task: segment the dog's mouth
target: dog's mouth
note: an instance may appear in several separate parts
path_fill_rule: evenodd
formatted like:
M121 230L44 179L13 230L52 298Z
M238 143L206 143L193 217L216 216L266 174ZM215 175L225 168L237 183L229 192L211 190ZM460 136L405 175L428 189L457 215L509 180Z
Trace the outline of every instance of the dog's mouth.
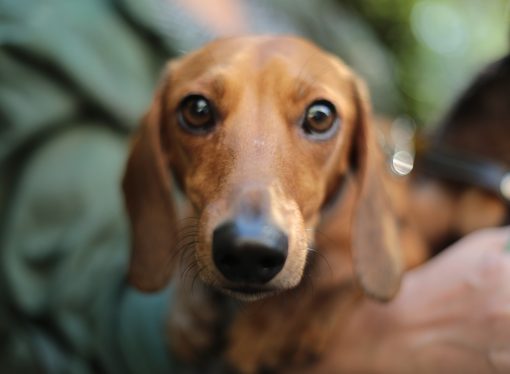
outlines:
M273 288L263 288L251 286L238 286L234 287L228 287L221 290L228 295L239 300L244 301L253 301L268 297L278 293L279 291Z

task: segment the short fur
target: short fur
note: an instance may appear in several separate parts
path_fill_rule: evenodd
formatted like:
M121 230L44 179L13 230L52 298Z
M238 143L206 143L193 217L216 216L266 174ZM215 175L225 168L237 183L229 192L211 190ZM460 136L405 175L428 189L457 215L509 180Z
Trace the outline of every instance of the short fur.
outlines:
M404 264L400 250L401 240L418 243L399 211L392 190L394 183L388 175L372 129L368 95L363 84L348 67L336 57L299 38L262 36L222 39L170 63L134 143L125 174L124 191L133 234L133 248L129 273L129 281L141 290L152 291L165 287L171 279L177 286L176 306L169 317L170 348L184 359L197 360L212 350L221 334L223 342L218 356L238 372L251 373L266 369L277 371L303 366L327 349L329 337L339 331L363 293L379 300L390 300L398 290ZM283 270L264 287L268 290L247 303L247 296L230 291L231 282L222 277L214 265L211 254L212 231L248 202L261 207L289 237L289 254ZM178 127L176 117L177 104L188 93L202 93L216 104L220 120L215 130L204 136L190 135ZM327 99L336 106L341 122L338 133L327 141L314 141L304 136L299 125L306 107L316 99ZM234 308L228 324L218 329L218 316L233 300L242 300ZM177 188L184 194L191 220L182 220L185 214L174 196Z

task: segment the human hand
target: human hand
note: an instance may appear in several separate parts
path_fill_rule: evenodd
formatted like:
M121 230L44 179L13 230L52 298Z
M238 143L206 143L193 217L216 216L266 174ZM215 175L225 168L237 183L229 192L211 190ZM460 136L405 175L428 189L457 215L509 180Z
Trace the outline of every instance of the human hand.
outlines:
M331 345L335 349L312 371L319 373L343 372L356 373L497 373L510 372L510 253L505 252L510 233L508 228L479 231L464 238L427 263L407 273L404 278L401 291L395 300L388 304L380 304L366 299L351 316L346 328L338 334L336 341Z

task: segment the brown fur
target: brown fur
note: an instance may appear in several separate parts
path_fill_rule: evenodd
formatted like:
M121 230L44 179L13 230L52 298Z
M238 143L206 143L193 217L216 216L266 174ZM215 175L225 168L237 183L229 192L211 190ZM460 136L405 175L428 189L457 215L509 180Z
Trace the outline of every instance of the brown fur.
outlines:
M177 285L177 306L171 313L168 326L171 349L184 359L197 360L201 353L209 351L218 334L223 334L225 341L220 356L239 372L252 373L267 367L277 371L302 366L328 348L328 339L347 323L350 310L364 293L377 299L389 301L397 292L404 265L400 250L401 240L410 251L421 246L410 225L396 191L406 192L406 188L388 176L372 130L368 98L362 83L341 61L303 40L290 37L244 37L216 41L193 53L170 63L133 147L126 171L124 190L133 233L133 250L129 274L130 283L145 291L161 289L171 278ZM263 288L268 291L234 311L229 324L219 333L215 323L220 309L232 299L246 300L246 296L229 291L230 284L215 268L211 255L212 230L247 204L253 204L267 211L268 216L289 236L289 254L283 270ZM218 108L220 122L210 134L198 136L185 133L176 124L176 107L188 93L199 93L208 97ZM314 141L306 138L300 130L299 123L307 106L316 99L327 99L335 105L341 120L339 131L328 141ZM181 187L193 218L190 232L182 227L183 210L172 196L175 184ZM423 256L418 252L407 257L418 263ZM226 292L229 296L218 296L214 290Z

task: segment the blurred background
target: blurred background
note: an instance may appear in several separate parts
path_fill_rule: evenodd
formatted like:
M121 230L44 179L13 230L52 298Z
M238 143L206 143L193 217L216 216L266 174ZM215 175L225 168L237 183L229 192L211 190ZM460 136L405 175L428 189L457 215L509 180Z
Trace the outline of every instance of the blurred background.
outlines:
M131 315L124 311L125 275L129 240L119 185L128 148L129 137L146 109L165 61L194 49L219 36L253 33L282 33L302 35L341 57L368 82L376 113L389 118L405 118L421 127L433 127L458 95L482 66L508 53L510 49L510 0L112 0L0 0L0 373L47 372L53 373L158 372L155 368L132 368L140 362L157 362L144 356L144 348L134 344L129 348L118 349L118 339L130 340L122 331L131 319L146 315L164 317L165 294L158 301L136 300L140 308L164 309L159 312L138 310L130 304Z
M375 42L388 59L393 80L397 85L399 97L398 105L390 109L391 114L406 113L417 120L419 125L432 125L451 103L453 99L467 85L467 81L484 65L508 52L510 45L510 13L509 2L504 0L486 1L471 0L465 1L439 1L435 0L421 1L362 0L360 1L338 1L340 5L345 7L359 16L363 25L373 37ZM390 108L385 108L381 102L380 110L385 112Z

